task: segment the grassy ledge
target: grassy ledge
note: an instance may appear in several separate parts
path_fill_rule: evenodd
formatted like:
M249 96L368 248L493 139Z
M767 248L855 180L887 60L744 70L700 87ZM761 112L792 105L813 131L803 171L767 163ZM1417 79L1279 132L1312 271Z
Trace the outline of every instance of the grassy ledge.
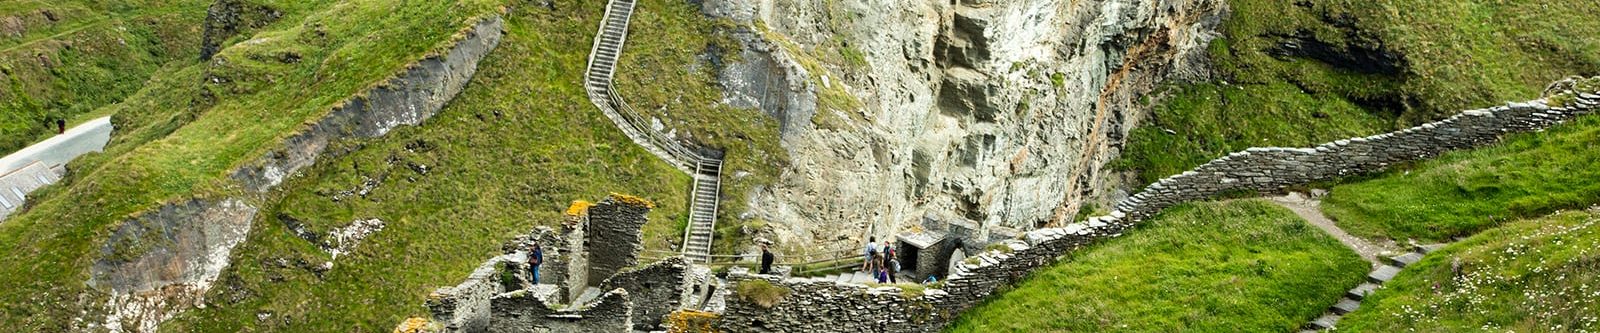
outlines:
M1285 209L1261 200L1245 200L1220 203L1198 203L1174 207L1123 236L1068 254L1069 259L1034 272L1019 285L962 315L949 330L953 332L1119 331L1124 332L1215 331L1289 331L1322 313L1326 305L1359 282L1370 266L1351 251Z
M1600 215L1593 210L1585 212L1565 212L1542 218L1516 221L1487 231L1428 255L1420 262L1408 268L1365 301L1361 308L1340 322L1340 331L1363 332L1390 332L1413 331L1437 332L1491 331L1542 332L1593 332L1600 327L1600 278Z
M208 0L154 1L86 1L52 0L48 1L9 1L0 4L0 154L7 154L58 133L53 120L64 120L70 126L108 114L96 111L102 106L116 103L140 89L142 83L165 67L193 63Z
M1582 208L1600 202L1600 184L1593 181L1600 178L1600 154L1595 153L1600 139L1600 117L1589 116L1577 119L1542 132L1513 135L1500 144L1486 148L1448 153L1434 159L1400 167L1366 180L1335 186L1324 202L1323 210L1348 232L1362 237L1437 241L1472 234L1511 220L1541 216L1562 209Z
M440 1L348 1L305 16L298 24L259 33L251 42L234 45L218 55L221 61L201 70L178 70L167 73L204 75L156 82L206 82L208 78L225 77L227 82L199 87L212 93L211 103L202 109L180 102L181 107L162 111L193 119L150 141L117 148L118 155L103 157L68 186L40 197L36 206L0 225L0 273L0 302L6 314L6 326L25 331L65 331L75 318L94 308L93 299L103 294L85 289L88 269L106 235L118 224L133 214L179 199L220 197L236 191L223 175L229 169L275 146L276 142L330 111L333 105L381 81L445 43L473 17L495 11L498 4L485 1L446 2ZM268 61L288 52L297 53L299 62ZM135 105L173 103L164 101L127 101ZM162 97L161 92L135 94L145 98Z
M177 331L226 332L261 330L287 330L317 332L384 331L408 317L426 317L425 299L435 288L457 284L484 260L500 253L500 244L538 225L556 226L571 201L603 199L610 192L628 193L659 203L644 230L647 249L676 251L686 218L689 178L632 143L589 102L581 81L585 63L605 1L518 7L507 20L508 32L498 49L481 63L479 73L456 100L423 126L397 129L381 139L345 143L358 151L319 163L283 187L281 200L267 208L250 239L236 251L235 264L221 279L240 288L218 288L208 297L216 306L194 310L169 323ZM288 230L283 220L294 220L316 235L368 217L382 219L388 226L361 243L354 252L338 257L332 270L321 272L278 262L326 262L330 256ZM644 28L678 31L704 25L691 10L642 2L637 16L675 18L648 24L635 20L637 33ZM628 54L652 60L631 71L672 75L694 57L663 45L655 48L629 46ZM672 85L632 86L621 91L666 96L682 92L714 91L708 80L686 80ZM696 102L670 111L713 120L721 110ZM630 35L630 42L651 39Z
M721 202L718 212L718 228L713 251L717 253L732 253L736 246L747 241L741 231L742 227L760 221L747 221L738 216L746 210L748 195L756 186L773 183L789 159L786 151L779 146L778 122L756 109L731 108L722 102L722 93L715 80L715 68L703 55L712 51L737 55L736 44L728 34L728 23L713 21L701 14L697 5L679 0L639 0L631 25L626 47L618 64L616 86L620 94L640 112L660 120L668 131L691 137L693 141L725 151ZM687 210L687 201L659 199L655 201ZM682 221L676 230L681 236L688 216L672 217Z
M1290 3L1270 0L1240 0L1228 2L1233 14L1223 23L1222 36L1210 45L1207 53L1215 68L1213 82L1173 86L1145 124L1131 133L1121 159L1112 165L1120 170L1138 172L1143 184L1177 173L1231 152L1254 146L1294 147L1391 130L1400 125L1420 123L1467 109L1537 96L1547 83L1571 75L1595 75L1600 63L1600 23L1600 7L1584 0L1525 2L1474 0L1445 3L1417 0L1377 1L1341 0L1309 0ZM1334 55L1287 51L1280 47L1290 41L1311 49L1324 44Z

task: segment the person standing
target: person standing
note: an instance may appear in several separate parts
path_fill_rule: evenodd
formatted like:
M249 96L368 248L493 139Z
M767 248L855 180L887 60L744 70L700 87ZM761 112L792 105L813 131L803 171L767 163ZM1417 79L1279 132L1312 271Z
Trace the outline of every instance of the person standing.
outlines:
M532 244L528 257L528 262L532 278L532 283L536 285L540 283L540 276L539 269L543 261L543 255L542 248L539 242L535 240Z
M872 266L874 257L877 253L876 242L875 237L869 237L869 240L865 246L864 262L861 271L871 273Z
M767 244L763 243L761 246L762 252L761 264L759 274L768 275L772 274L771 267L775 259L775 255L770 252Z
M62 118L57 118L55 121L58 130L58 134L64 134L64 133L66 129L66 123L64 119Z

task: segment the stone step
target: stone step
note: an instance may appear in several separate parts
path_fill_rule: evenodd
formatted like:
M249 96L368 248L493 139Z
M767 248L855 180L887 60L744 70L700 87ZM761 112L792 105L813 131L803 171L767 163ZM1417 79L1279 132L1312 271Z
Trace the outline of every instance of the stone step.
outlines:
M1425 254L1430 253L1439 249L1443 248L1446 244L1430 244L1426 245L1418 245L1414 248L1414 252L1417 252Z
M1343 316L1336 314L1326 314L1311 321L1307 326L1312 329L1317 330L1325 330L1334 328L1336 324Z
M1363 300L1367 296L1376 291L1379 285L1365 282L1346 292L1346 297L1357 300Z
M1349 298L1343 298L1329 309L1335 313L1341 315L1345 315L1360 308L1360 302Z
M1419 261L1423 258L1423 254L1413 252L1397 256L1389 257L1387 258L1390 264L1403 268L1404 268Z
M1401 268L1389 265L1383 265L1373 271L1367 276L1367 281L1378 284L1382 284L1394 278L1401 270Z

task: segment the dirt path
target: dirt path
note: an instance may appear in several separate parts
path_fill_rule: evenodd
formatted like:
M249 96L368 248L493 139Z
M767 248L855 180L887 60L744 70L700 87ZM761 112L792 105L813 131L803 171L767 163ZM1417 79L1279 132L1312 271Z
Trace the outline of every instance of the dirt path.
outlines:
M1378 256L1384 252L1394 252L1398 247L1393 244L1377 244L1349 234L1342 230L1330 219L1323 215L1320 209L1320 200L1308 197L1301 193L1296 192L1285 196L1271 198L1272 202L1289 209L1297 215L1323 230L1354 251L1365 260L1375 265L1383 265Z

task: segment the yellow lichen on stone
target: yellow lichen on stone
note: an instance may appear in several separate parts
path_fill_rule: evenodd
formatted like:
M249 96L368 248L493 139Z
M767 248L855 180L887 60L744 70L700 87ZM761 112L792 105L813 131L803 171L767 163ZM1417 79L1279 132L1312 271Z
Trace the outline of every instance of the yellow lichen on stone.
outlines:
M711 333L718 332L712 325L718 316L714 313L690 310L681 310L669 314L667 321L668 333Z
M611 193L610 197L616 201L635 206L655 209L655 204L650 200L630 195L617 193Z
M394 333L419 333L426 332L430 322L428 319L417 317L412 317L403 322L395 328Z
M587 201L581 200L577 200L572 202L568 209L565 211L565 215L570 216L582 216L587 215L587 210L595 204Z

